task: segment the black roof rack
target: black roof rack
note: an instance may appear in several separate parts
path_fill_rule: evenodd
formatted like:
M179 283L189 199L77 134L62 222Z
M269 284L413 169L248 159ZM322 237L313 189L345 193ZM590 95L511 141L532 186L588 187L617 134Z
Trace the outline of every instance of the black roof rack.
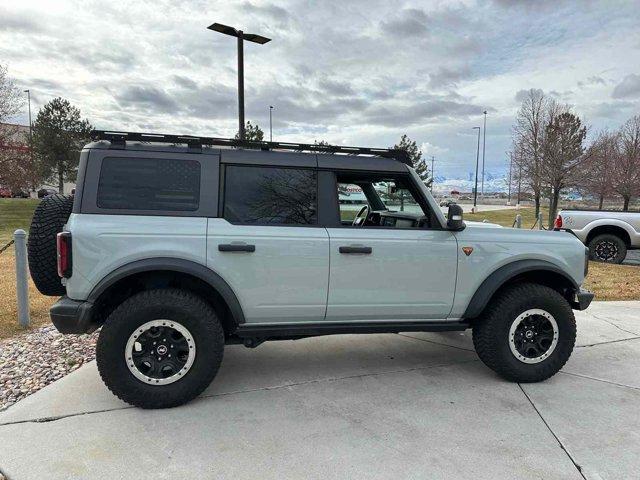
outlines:
M267 150L281 150L318 152L332 154L363 155L384 157L397 160L407 165L413 166L406 151L399 149L374 148L316 144L293 143L287 142L275 142L244 140L226 138L163 134L132 132L125 132L102 130L93 130L91 134L91 140L109 140L114 147L125 147L127 141L134 141L152 143L186 144L191 149L200 149L204 146L224 146L240 148Z

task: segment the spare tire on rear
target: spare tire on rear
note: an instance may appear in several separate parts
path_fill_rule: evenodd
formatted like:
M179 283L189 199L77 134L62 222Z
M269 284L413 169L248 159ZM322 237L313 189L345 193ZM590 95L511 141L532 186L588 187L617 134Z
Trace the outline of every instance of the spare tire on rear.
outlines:
M36 287L43 295L58 296L64 295L66 291L57 272L57 260L56 237L57 233L61 232L71 213L73 204L73 197L59 194L53 194L42 199L34 213L28 237L28 260L30 273Z

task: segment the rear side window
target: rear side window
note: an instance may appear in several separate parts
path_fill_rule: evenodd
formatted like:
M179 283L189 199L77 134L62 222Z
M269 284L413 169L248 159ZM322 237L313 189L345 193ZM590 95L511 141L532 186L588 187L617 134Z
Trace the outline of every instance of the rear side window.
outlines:
M224 203L224 218L234 223L289 225L313 225L317 223L317 171L309 169L281 168L245 166L227 166L225 172Z
M97 207L107 209L148 210L183 211L196 211L199 205L201 168L199 161L191 160L157 159L137 158L105 158L102 163L97 194Z

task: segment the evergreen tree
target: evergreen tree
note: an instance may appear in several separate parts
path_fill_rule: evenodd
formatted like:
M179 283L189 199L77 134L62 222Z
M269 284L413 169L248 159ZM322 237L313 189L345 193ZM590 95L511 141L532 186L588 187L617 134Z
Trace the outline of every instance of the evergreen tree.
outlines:
M245 129L245 140L254 141L263 141L264 137L264 133L260 127L257 124L253 125L248 120ZM235 136L235 139L239 139L241 137L238 131Z
M82 119L80 110L72 105L68 100L59 97L53 99L40 109L33 126L32 148L42 177L46 179L57 177L59 192L62 194L64 181L75 181L76 177L79 158L79 152L85 143L89 140L92 127L87 119Z

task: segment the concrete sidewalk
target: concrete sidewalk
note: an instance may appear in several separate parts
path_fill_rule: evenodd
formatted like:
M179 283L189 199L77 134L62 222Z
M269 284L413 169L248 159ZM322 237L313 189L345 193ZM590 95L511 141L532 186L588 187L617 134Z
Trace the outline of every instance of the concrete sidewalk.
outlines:
M237 345L227 348L221 372L202 397L181 408L146 412L121 403L104 388L92 363L0 413L0 469L9 480L43 479L192 478L274 479L383 478L564 479L637 478L640 463L640 302L597 302L586 312L578 312L579 344L562 372L544 383L517 385L500 380L476 358L468 333L338 336L263 344L253 351Z

